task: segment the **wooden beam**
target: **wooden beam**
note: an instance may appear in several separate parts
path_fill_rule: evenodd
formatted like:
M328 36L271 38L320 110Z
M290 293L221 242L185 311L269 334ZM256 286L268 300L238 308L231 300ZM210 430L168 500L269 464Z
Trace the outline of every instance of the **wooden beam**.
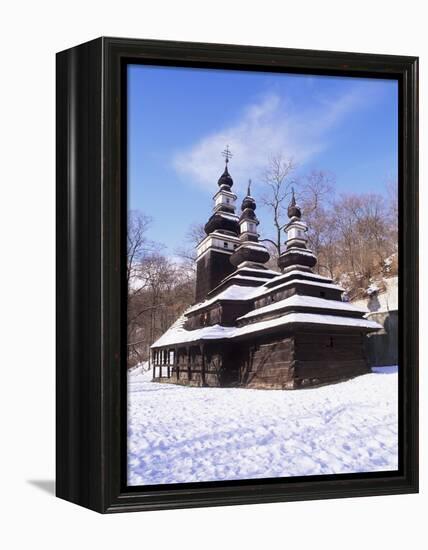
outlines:
M167 374L168 380L170 377L170 354L171 350L169 349L168 348L167 355Z
M206 385L205 376L205 358L204 351L205 347L203 343L200 344L201 358L201 385L204 386Z

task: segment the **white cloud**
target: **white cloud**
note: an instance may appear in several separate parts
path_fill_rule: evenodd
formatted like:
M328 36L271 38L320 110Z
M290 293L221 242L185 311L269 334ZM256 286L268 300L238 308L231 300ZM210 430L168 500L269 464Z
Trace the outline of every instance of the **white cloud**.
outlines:
M357 87L354 91L339 98L317 101L316 106L297 112L286 98L273 93L246 107L238 120L221 130L203 137L189 149L178 152L173 159L173 164L176 171L188 181L212 191L223 168L220 153L228 143L234 155L230 165L230 171L235 183L235 188L243 188L250 177L257 180L271 155L282 153L285 158L292 158L300 165L328 146L328 132L361 103L362 97Z

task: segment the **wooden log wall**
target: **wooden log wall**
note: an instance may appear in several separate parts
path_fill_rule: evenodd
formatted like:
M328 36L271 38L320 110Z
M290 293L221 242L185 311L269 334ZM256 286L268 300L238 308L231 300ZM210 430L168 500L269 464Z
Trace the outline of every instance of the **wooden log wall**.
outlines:
M248 357L241 370L241 384L250 388L260 388L283 389L291 388L293 384L294 360L294 341L292 336L287 337L268 342L262 341L250 349Z
M316 386L348 379L369 372L364 343L366 338L364 333L341 331L325 333L323 326L317 329L309 329L280 337L273 335L266 335L252 342L247 341L240 343L204 343L180 347L176 349L174 364L170 369L170 377L157 378L158 381L194 386L221 387L242 387L266 389L293 389L310 386ZM162 372L167 372L164 364Z
M364 346L365 335L361 333L337 333L324 334L308 331L295 334L295 387L320 385L345 380L369 372L369 369Z

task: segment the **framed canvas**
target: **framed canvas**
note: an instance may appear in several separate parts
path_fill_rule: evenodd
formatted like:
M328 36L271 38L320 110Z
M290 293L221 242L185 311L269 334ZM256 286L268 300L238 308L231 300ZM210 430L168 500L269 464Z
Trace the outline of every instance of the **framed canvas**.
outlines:
M57 53L57 496L101 513L409 493L418 492L418 59L413 57L146 40L102 38Z

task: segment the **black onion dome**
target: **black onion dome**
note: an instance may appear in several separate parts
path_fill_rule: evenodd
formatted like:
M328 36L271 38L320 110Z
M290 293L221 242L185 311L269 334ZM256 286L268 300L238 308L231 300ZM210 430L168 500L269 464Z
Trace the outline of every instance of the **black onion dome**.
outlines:
M234 186L233 185L233 180L228 171L227 165L226 163L225 169L223 173L220 177L218 181L218 184L219 186L226 185L230 187Z
M247 209L256 210L256 203L253 197L249 196L246 196L243 200L241 207L242 211L246 210Z
M248 185L247 194L243 200L241 207L242 212L241 219L246 217L251 219L255 219L254 211L256 210L256 203L255 199L251 195L251 180L249 180Z
M295 217L300 218L301 218L301 211L299 207L296 203L294 192L294 189L292 189L292 198L287 211L289 218Z
M257 220L256 214L255 214L254 210L250 208L246 208L246 209L242 211L240 218L241 222L243 219L256 220Z
M316 257L311 253L303 253L297 249L293 249L287 251L279 256L277 263L281 270L291 267L296 265L305 266L311 269L316 265L317 261Z
M214 231L225 231L233 234L238 237L239 233L239 225L237 219L232 218L228 216L222 216L220 212L215 212L210 218L206 224L205 223L204 229L207 235L210 234Z
M255 200L251 195L251 178L248 182L248 186L247 193L246 197L244 198L241 206L241 210L243 211L247 209L256 210L256 204Z
M263 247L259 247L255 248L250 246L245 246L245 243L239 247L230 258L231 263L236 267L244 261L257 263L262 264L266 263L270 258L269 252Z

